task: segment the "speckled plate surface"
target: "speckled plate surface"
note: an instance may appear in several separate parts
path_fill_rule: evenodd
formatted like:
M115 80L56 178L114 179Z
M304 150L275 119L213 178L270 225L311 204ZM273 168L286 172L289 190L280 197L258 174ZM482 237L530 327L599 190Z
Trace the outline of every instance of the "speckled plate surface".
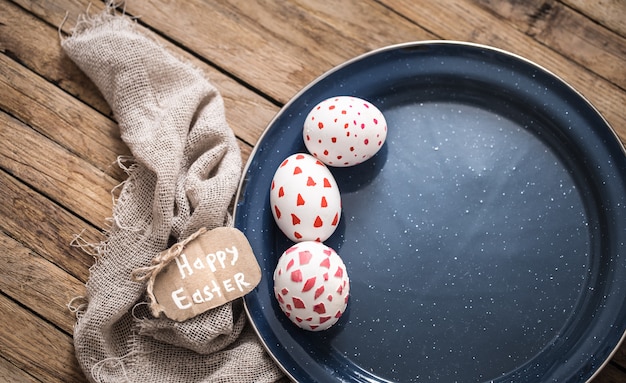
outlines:
M549 72L517 56L488 47L454 42L422 42L389 47L358 57L326 73L293 98L271 122L250 158L238 196L234 222L249 238L264 274L260 285L244 299L249 318L269 352L292 379L301 382L413 382L585 382L601 368L624 336L626 321L626 160L622 146L603 118L578 93ZM339 228L327 242L345 261L351 280L351 297L347 311L334 327L318 334L297 329L280 310L272 294L272 274L280 254L292 244L276 227L269 209L269 187L274 170L287 155L305 150L301 134L303 121L311 107L323 99L338 95L354 95L368 100L380 108L388 121L388 139L382 150L370 161L351 168L331 168L342 192L343 212Z

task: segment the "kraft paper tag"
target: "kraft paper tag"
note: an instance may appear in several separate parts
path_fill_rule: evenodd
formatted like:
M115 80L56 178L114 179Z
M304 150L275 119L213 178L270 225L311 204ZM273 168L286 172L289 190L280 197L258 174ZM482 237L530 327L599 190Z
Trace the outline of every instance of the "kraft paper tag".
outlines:
M157 317L162 313L172 320L183 321L245 295L257 286L261 278L261 270L245 235L235 228L221 227L209 231L202 229L184 241L163 252L153 260L152 265L146 268L138 269L133 272L133 279L137 281L148 280L147 293L151 303L150 307L153 315Z

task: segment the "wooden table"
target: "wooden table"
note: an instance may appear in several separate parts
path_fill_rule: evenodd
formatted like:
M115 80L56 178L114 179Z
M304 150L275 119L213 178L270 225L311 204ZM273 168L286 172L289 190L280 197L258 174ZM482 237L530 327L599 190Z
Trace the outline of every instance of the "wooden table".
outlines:
M70 34L78 15L88 9L91 14L101 11L105 5L82 0L33 1L25 0L0 0L0 380L23 382L85 382L73 353L72 337L73 315L67 308L71 299L84 293L84 285L94 259L77 244L71 245L77 233L87 242L101 241L112 207L111 190L126 177L116 164L116 156L128 154L108 105L85 75L63 54L58 36ZM294 1L183 0L179 1L129 1L125 14L139 17L137 22L170 49L203 70L224 96L228 121L239 139L244 162L271 118L296 92L330 68L366 51L401 42L440 39L467 41L491 45L525 56L562 77L592 102L626 143L626 1L534 0L525 1L471 0L416 1L412 0ZM592 382L626 382L626 343Z

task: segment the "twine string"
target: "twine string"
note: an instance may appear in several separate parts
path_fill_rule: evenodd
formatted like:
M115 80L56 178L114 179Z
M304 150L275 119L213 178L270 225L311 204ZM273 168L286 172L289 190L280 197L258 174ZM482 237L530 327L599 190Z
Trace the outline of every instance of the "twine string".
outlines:
M146 292L149 303L149 307L151 312L154 317L159 317L164 310L162 306L158 303L153 291L156 278L158 274L183 252L186 245L208 231L203 227L182 241L177 243L168 249L163 251L153 258L149 266L141 267L134 269L131 273L131 277L133 281L143 283L147 281L146 288Z

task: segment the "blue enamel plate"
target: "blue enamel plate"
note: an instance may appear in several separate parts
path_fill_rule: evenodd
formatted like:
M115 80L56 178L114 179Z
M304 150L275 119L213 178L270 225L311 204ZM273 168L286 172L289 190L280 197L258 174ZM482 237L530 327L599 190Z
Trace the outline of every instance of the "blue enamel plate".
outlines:
M392 46L360 56L327 72L295 96L270 123L249 159L236 202L235 223L249 240L262 269L262 282L244 300L250 321L269 352L292 380L301 382L588 382L612 356L626 332L626 154L612 128L580 94L550 72L516 55L481 45L433 41ZM340 187L343 210L338 230L325 242L344 259L351 282L350 298L347 310L336 325L323 332L307 332L290 323L274 299L272 274L280 256L292 244L275 225L269 204L270 181L279 164L290 154L306 151L302 136L303 121L313 106L326 98L350 94L370 101L384 113L388 127L387 141L374 158L354 167L330 169Z

